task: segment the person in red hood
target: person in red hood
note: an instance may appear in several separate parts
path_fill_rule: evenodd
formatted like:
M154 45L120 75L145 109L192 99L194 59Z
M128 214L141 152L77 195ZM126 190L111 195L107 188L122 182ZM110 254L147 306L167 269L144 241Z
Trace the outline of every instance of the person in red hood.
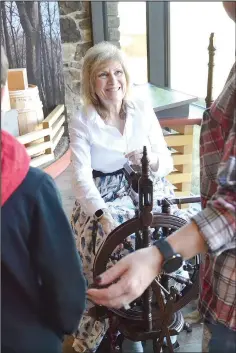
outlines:
M63 210L59 194L51 177L39 169L30 167L30 159L24 147L15 138L5 131L1 131L1 289L2 314L1 319L1 353L57 353L62 352L63 335L72 333L77 327L82 314L85 308L85 297L86 287L80 260L76 248L71 227ZM1 102L3 97L7 75L8 63L3 47L1 47Z

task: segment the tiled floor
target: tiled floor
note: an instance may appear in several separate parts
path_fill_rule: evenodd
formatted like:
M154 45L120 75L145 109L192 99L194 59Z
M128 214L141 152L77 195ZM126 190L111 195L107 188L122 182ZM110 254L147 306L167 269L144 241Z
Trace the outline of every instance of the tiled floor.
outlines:
M71 164L60 176L55 179L58 188L61 194L63 206L66 214L67 214L68 218L70 218L70 217L75 200L74 191L73 193L72 186L72 169Z
M69 219L74 204L75 198L72 188L71 178L72 174L72 170L71 165L67 170L60 175L56 180L56 183L60 191L62 198L63 206ZM179 335L178 340L180 344L179 352L183 353L188 352L190 353L201 352L202 326L201 324L197 325L194 325L192 333L188 334L185 332L183 332ZM123 347L123 353L128 353L143 352L140 350L141 346L133 343L129 341L125 341ZM71 338L68 338L65 342L64 349L63 353L74 353L73 349L71 348L72 342ZM149 341L145 349L145 353L152 353L152 345ZM193 309L190 304L184 310L184 312L188 312ZM103 353L108 353L107 351Z

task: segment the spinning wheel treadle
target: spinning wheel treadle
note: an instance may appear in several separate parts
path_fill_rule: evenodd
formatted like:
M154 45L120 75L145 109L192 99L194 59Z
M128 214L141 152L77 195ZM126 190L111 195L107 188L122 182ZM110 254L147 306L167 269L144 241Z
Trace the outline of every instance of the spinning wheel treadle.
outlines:
M183 329L184 321L180 309L192 300L196 298L198 291L198 274L200 260L199 255L184 264L184 270L188 272L188 278L184 278L175 273L170 275L163 273L160 274L142 296L133 302L129 310L119 309L108 309L113 318L113 331L115 321L115 328L121 332L123 336L134 341L140 341L153 340L153 349L154 353L160 352L165 336L170 353L174 351L169 336L178 334ZM146 148L144 146L142 162L142 173L138 181L139 201L139 208L137 217L132 219L117 227L114 231L110 233L105 242L96 254L94 265L94 277L105 271L114 251L118 245L122 243L127 245L126 238L135 233L136 235L135 241L136 249L146 247L151 245L152 241L157 239L161 236L167 236L179 228L186 224L186 221L178 217L168 214L171 200L163 200L162 205L162 210L168 213L152 213L153 203L153 193L152 182L149 178L149 165ZM175 199L173 203L180 203L179 199ZM111 347L111 353L117 350ZM194 198L193 202L199 201L199 199Z

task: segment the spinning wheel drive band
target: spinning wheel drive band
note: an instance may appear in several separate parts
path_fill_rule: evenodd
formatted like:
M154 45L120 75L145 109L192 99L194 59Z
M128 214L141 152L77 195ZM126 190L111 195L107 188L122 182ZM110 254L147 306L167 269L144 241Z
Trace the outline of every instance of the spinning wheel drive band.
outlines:
M173 351L170 339L170 334L174 335L179 333L183 326L183 319L180 310L182 308L192 300L196 298L198 291L198 281L200 257L196 256L189 261L185 261L184 270L188 272L188 279L182 277L175 273L169 274L162 272L146 290L143 294L132 303L130 309L109 309L116 321L118 330L123 333L125 337L129 338L134 341L152 339L154 352L160 352L163 339L166 336L169 349ZM135 249L148 247L152 245L154 235L159 237L165 237L183 226L187 223L184 219L168 214L171 202L165 200L163 209L165 213L153 213L153 187L152 182L149 177L149 162L147 156L147 150L144 146L142 161L142 172L140 177L134 174L132 169L132 176L138 183L139 207L138 212L138 216L124 223L119 226L109 234L106 240L99 249L95 257L94 266L94 278L104 272L111 261L114 250L121 244L125 244L127 239L130 235L135 234ZM176 290L176 284L182 284L181 290ZM129 180L131 186L133 180Z

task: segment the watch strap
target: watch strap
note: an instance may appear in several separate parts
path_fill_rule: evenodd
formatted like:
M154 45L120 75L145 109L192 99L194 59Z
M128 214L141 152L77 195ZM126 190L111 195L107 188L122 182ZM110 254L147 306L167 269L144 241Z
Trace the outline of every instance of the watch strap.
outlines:
M104 215L108 214L108 212L107 208L105 208L97 210L94 214L94 216L97 221L101 219Z
M100 210L97 210L94 214L96 220L98 220L104 215L104 211L102 209L98 209Z
M157 247L160 251L163 256L165 261L172 258L175 254L176 254L171 246L167 241L166 239L162 238L159 239L152 244Z

